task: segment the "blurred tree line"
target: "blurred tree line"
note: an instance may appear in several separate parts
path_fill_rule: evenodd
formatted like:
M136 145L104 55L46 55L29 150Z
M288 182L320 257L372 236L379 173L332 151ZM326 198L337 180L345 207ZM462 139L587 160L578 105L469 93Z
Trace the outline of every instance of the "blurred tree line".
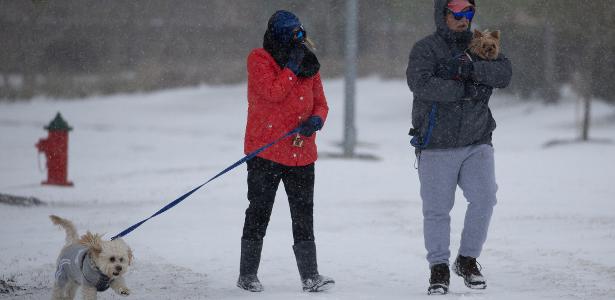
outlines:
M88 95L152 90L191 85L236 83L246 80L245 59L250 50L261 45L268 18L278 9L287 9L297 13L316 46L324 77L341 77L344 66L344 0L279 0L261 1L239 0L131 0L0 0L0 35L2 43L0 54L0 99L27 99L37 95L60 97L80 97ZM504 53L512 60L515 71L512 86L504 91L518 94L526 98L539 98L549 102L557 102L561 85L570 84L579 93L615 102L615 85L610 82L615 76L615 35L611 32L615 21L615 6L611 0L527 0L487 1L477 0L478 13L474 23L475 29L502 29ZM388 78L404 78L409 51L416 41L434 30L433 1L421 0L395 0L381 1L359 0L359 71L361 75L378 75Z

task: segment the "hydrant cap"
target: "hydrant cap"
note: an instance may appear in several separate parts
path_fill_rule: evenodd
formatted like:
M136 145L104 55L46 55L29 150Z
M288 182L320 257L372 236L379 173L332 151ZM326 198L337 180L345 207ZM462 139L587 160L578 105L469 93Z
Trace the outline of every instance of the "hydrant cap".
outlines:
M69 126L67 122L63 119L60 113L58 112L54 119L52 120L50 124L44 127L47 130L68 131L72 130L72 127Z

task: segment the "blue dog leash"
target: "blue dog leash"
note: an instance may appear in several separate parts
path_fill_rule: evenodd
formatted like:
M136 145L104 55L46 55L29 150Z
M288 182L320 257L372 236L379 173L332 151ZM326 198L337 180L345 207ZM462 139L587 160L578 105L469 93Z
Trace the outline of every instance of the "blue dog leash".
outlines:
M113 240L125 236L140 226L147 221L161 214L180 203L203 186L219 177L247 161L253 158L260 153L270 147L282 140L290 136L299 132L300 128L301 127L297 127L283 136L264 146L247 155L222 171L204 183L198 186L165 206L151 216L133 225L111 238Z
M424 138L421 139L418 134L413 137L410 142L412 146L417 147L420 151L424 149L429 145L433 130L435 126L436 119L437 107L436 103L433 103L432 106L429 116L429 121L427 130Z

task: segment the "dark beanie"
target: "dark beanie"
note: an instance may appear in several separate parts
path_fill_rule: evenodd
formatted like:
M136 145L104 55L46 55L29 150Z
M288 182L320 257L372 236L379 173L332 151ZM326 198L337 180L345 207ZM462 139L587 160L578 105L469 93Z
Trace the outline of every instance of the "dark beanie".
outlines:
M268 28L272 34L274 39L275 39L280 43L284 45L290 43L292 35L293 30L301 25L299 18L292 13L288 11L283 10L279 10L273 14L269 20L268 24Z

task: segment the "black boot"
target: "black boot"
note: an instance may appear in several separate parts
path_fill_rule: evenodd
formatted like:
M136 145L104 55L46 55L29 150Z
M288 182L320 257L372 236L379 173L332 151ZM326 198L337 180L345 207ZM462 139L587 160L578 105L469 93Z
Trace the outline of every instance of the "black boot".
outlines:
M472 289L486 289L486 282L483 276L480 271L480 264L477 263L476 258L471 257L467 257L459 255L455 261L454 266L454 272L458 275L462 277L466 286Z
M302 282L303 291L314 292L318 292L327 290L333 288L336 282L331 278L325 276L319 275L317 268L316 251L315 243L312 241L303 241L295 244L293 248Z
M448 265L444 263L440 263L442 264L437 264L431 267L431 275L429 281L430 285L428 289L428 295L443 295L448 293L448 289L450 281L450 273Z
M259 292L263 291L263 287L258 278L257 277L257 273L260 262L263 240L257 241L243 240L242 238L241 245L240 274L237 282L237 286L242 289L254 292Z

